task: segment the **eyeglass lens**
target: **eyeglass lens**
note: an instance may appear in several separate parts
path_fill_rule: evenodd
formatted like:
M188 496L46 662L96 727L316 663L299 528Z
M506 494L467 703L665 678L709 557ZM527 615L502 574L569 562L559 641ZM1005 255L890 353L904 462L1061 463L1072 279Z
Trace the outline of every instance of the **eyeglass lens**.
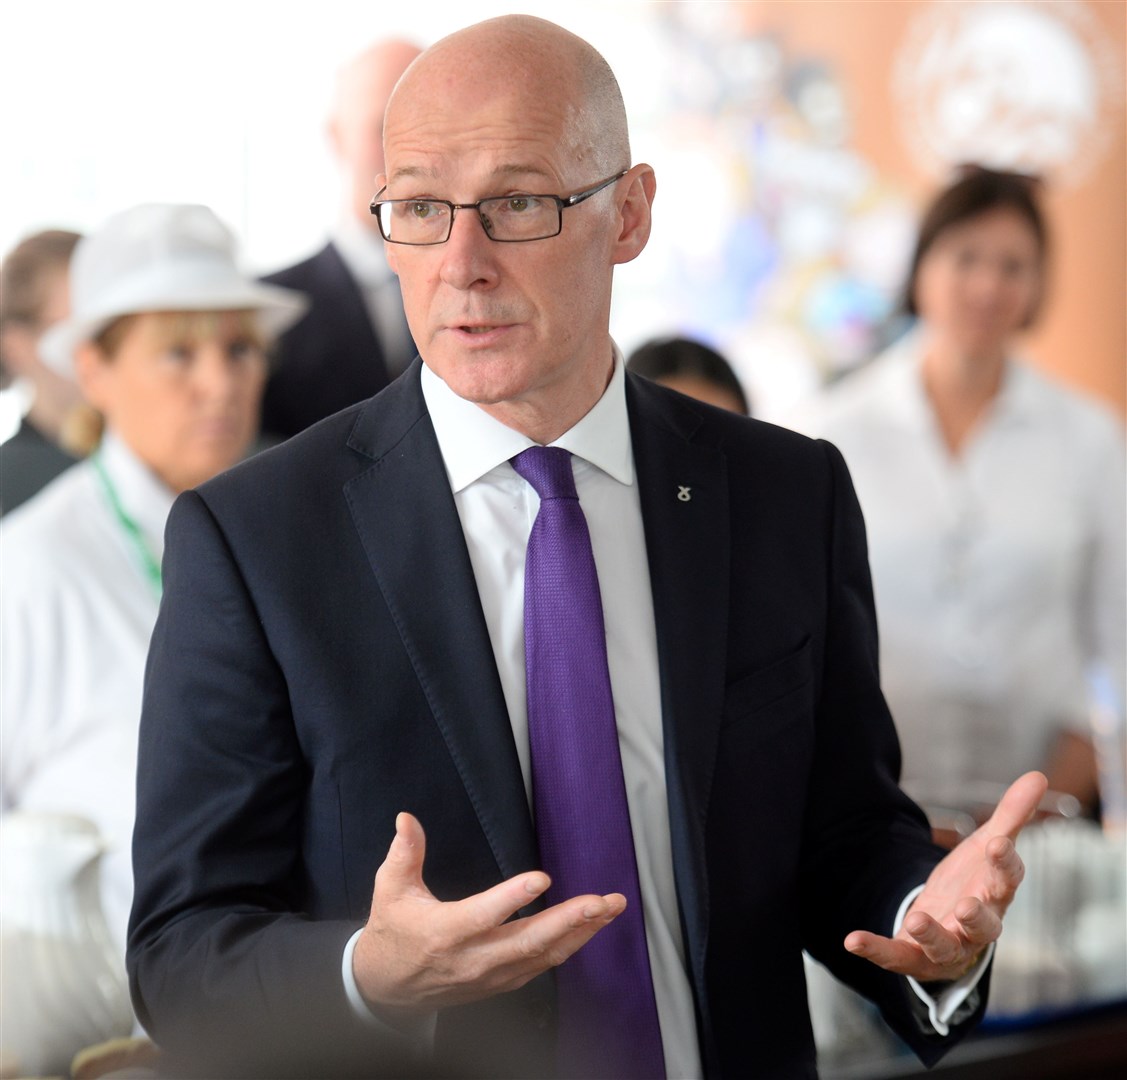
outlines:
M555 236L560 230L560 211L558 203L553 199L527 195L516 195L481 200L478 210L482 225L492 239L500 241L524 241ZM417 244L443 243L450 235L452 210L448 203L431 200L395 200L381 203L378 208L381 230L386 237L394 242Z

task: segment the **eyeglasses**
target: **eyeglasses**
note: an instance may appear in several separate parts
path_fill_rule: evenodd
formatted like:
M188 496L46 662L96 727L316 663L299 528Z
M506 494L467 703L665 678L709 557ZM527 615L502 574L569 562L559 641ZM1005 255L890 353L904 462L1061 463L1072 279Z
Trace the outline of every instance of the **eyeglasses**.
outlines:
M473 203L460 204L438 199L412 199L380 200L386 187L380 190L370 204L370 212L376 216L381 234L390 243L419 246L440 245L450 238L455 212L464 209L476 211L486 235L495 242L518 243L554 237L562 232L562 213L564 209L578 205L622 178L629 169L625 169L591 187L570 196L521 193L483 199Z

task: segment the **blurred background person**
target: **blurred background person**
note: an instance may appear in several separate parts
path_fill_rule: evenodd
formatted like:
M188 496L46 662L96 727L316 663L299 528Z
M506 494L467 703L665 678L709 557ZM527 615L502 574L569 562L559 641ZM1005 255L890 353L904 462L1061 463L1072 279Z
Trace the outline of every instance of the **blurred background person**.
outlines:
M54 372L39 356L38 343L45 330L67 315L69 305L68 264L80 234L64 230L46 230L26 237L9 252L0 267L0 373L13 422L0 448L0 515L16 508L76 460L64 447L68 442L67 424L83 398L73 378Z
M905 786L920 799L966 797L1029 767L1046 770L1053 790L1074 794L1089 809L1097 797L1097 775L1089 720L1091 679L1099 671L1113 688L1122 719L1125 652L1125 488L1123 427L1108 409L1052 380L1015 356L1015 340L1036 318L1044 298L1049 243L1035 179L969 166L926 208L906 287L906 309L918 320L913 330L869 365L838 383L796 419L794 426L838 444L847 459L867 523L880 632L882 681L903 745Z
M160 597L164 523L174 496L238 462L256 434L268 342L304 310L298 294L252 281L235 267L232 234L203 206L145 205L119 213L78 244L70 271L72 313L41 338L40 351L57 370L74 372L86 398L104 419L104 433L94 454L59 477L0 524L0 641L3 809L73 813L94 821L111 848L102 875L103 910L122 959L132 890L130 855L137 743L144 663Z
M740 382L727 360L717 351L699 341L683 337L662 337L648 341L633 351L628 358L627 367L631 371L703 402L744 415L750 415L748 401Z
M383 172L383 118L388 98L401 74L421 50L407 41L390 40L377 43L348 63L339 73L328 128L331 145L340 167L343 199L340 216L327 245L309 259L265 277L266 282L303 291L312 301L308 314L280 338L263 402L262 429L266 438L284 439L332 413L373 395L399 375L416 355L404 314L398 281L387 265L381 236L369 207L376 190L375 178Z

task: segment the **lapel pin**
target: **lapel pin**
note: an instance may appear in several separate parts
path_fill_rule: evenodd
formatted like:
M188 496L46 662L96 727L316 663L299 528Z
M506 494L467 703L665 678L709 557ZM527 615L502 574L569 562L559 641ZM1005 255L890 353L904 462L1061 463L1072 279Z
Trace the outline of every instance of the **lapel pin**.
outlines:
M678 499L683 502L687 502L691 501L691 488L688 486L684 486L678 485L679 490L677 496Z

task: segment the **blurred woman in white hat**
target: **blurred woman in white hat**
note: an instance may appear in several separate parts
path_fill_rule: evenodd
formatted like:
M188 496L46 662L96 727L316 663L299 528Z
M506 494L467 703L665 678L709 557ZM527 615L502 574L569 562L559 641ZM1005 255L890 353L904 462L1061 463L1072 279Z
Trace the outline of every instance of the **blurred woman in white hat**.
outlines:
M0 534L3 552L0 630L2 749L0 768L4 808L76 813L94 820L113 849L103 867L103 905L122 957L132 886L129 849L133 818L137 730L146 652L160 597L164 523L175 495L237 463L255 438L269 342L303 313L300 294L255 282L237 269L231 232L206 207L146 204L118 214L79 244L70 267L71 316L43 335L39 350L56 369L72 371L105 427L96 451L4 519Z

